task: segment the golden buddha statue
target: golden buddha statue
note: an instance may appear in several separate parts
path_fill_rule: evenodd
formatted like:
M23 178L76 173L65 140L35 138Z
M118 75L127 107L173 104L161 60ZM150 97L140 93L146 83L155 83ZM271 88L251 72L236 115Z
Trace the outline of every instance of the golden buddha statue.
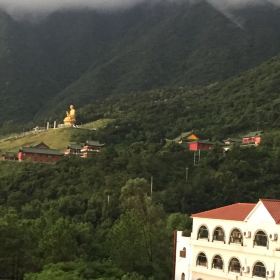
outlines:
M66 117L64 119L64 125L68 126L72 126L75 125L76 121L76 111L73 105L70 105L70 110L68 111L66 111Z

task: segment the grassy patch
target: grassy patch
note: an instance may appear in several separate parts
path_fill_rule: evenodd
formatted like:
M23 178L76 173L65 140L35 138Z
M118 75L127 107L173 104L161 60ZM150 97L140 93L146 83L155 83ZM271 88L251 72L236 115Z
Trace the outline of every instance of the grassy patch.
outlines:
M90 122L80 126L82 128L86 129L90 129L95 130L104 128L108 125L114 121L114 119L102 119L92 122Z
M41 142L43 142L51 148L62 150L64 150L71 141L73 135L81 134L87 130L96 130L104 128L109 124L115 120L112 119L101 119L96 121L87 123L79 127L82 129L73 128L69 128L51 129L47 131L37 132L31 133L33 132L22 134L12 135L8 138L0 140L0 151L18 151L19 147L26 146L35 145Z
M35 134L19 135L12 138L7 139L0 142L0 150L5 151L17 151L20 147L25 146L34 145L43 142L52 148L62 150L66 148L70 141L71 135L73 134L74 128L64 128L62 129L51 129L47 131L39 132Z

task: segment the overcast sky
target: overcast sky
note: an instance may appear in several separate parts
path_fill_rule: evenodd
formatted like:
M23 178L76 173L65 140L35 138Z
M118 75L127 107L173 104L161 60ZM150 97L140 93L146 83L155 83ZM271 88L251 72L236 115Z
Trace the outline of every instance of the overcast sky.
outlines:
M146 0L0 0L0 8L11 14L16 14L19 12L27 13L34 12L42 12L49 13L57 10L64 9L82 8L105 9L128 8L142 2ZM216 7L221 9L230 8L237 8L241 6L261 4L269 2L280 5L280 0L206 0ZM171 2L180 1L186 1L197 2L202 0L166 0ZM164 0L148 0L151 2L155 2L162 1Z

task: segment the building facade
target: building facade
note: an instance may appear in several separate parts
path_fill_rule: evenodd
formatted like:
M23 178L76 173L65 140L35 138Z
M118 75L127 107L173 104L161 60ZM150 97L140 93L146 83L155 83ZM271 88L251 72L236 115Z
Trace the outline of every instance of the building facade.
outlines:
M103 148L105 144L101 144L100 142L96 141L92 141L88 140L81 149L81 157L84 158L91 158L95 156L96 156L96 154L100 153L102 148Z
M67 148L64 153L65 156L76 156L80 157L82 155L81 150L83 146L81 144L71 143L71 144L67 146Z
M50 149L46 144L42 143L38 144L38 145L30 147L22 147L19 151L17 157L19 162L26 161L41 163L54 163L58 161L63 158L64 154L63 153L59 151L54 149Z
M254 204L246 203L239 203L199 213L193 215L193 229L190 237L184 237L181 232L176 232L175 260L174 279L179 280L225 280L266 279L280 279L280 200L273 200L261 199L258 203ZM180 253L185 250L185 254Z
M242 144L245 145L251 145L256 146L260 145L262 137L263 132L261 131L257 131L255 132L251 132L248 134L244 136L243 136L242 140Z
M214 145L215 144L207 140L199 140L197 141L193 141L188 143L188 146L189 150L193 152L198 151L208 151L212 149L213 149Z

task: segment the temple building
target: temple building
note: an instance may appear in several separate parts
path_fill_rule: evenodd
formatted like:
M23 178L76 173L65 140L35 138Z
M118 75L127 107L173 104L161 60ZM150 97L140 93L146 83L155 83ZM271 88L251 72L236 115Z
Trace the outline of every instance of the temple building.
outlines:
M260 199L258 203L238 203L191 215L193 219L193 226L191 236L187 237L180 231L174 233L174 280L235 280L258 279L280 279L280 200Z
M100 153L105 144L100 143L99 141L88 140L83 144L71 143L67 148L64 153L65 156L77 156L83 158L91 158L95 156L99 153Z
M196 151L208 151L212 149L215 145L215 143L208 140L196 140L194 141L188 142L188 145L189 151L195 152Z
M260 145L262 139L263 131L257 131L255 132L251 132L246 135L245 134L242 138L242 144L245 145L249 145L256 146Z
M81 150L83 146L82 144L72 143L70 143L67 147L67 148L64 153L65 156L79 156L80 158L81 154Z
M59 151L54 149L51 149L43 142L39 144L34 146L27 147L23 147L19 150L18 155L18 161L28 161L42 163L54 163L61 159L64 155L63 153Z
M223 148L224 151L228 151L232 149L235 146L240 146L242 142L242 140L238 138L226 138L228 139L224 139L223 142L224 143Z
M18 154L13 152L6 152L2 153L2 160L5 161L17 161L18 159Z
M97 153L101 152L101 150L104 146L106 144L103 144L97 141L92 141L88 140L84 145L81 150L81 157L84 158L89 158L94 157Z
M199 139L199 137L192 131L187 131L189 132L184 132L182 133L177 137L171 140L170 139L166 139L167 142L174 142L179 144L186 143L194 141L198 141Z

